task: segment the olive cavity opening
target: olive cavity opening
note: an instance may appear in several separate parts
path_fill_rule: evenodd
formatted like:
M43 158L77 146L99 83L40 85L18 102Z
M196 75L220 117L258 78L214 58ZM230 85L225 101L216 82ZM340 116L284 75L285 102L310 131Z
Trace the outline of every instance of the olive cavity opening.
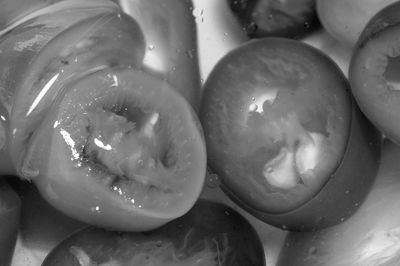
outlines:
M157 111L149 111L136 108L122 108L118 111L109 110L102 108L98 108L89 112L87 117L86 134L86 141L84 145L82 153L83 161L94 163L108 174L112 176L112 183L119 183L123 180L127 183L133 183L150 188L170 193L173 191L172 175L177 162L172 150L173 146L169 138L167 123L163 117Z

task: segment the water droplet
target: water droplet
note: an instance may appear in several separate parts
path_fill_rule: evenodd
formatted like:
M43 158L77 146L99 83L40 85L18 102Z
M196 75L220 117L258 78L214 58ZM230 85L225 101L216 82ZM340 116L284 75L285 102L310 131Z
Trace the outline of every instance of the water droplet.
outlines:
M288 229L287 225L282 225L281 227L283 230L287 230Z
M148 48L149 51L153 51L155 48L155 46L153 45L149 45Z
M258 27L258 26L255 22L251 22L247 24L244 30L246 32L249 34L253 34L257 31Z
M215 188L219 186L221 182L219 176L213 173L209 173L211 174L207 174L206 183L206 185L210 188Z
M252 112L253 112L257 111L258 107L257 104L253 103L249 106L249 111Z
M308 28L306 29L310 28L310 23L306 21L307 22L303 22L305 23L303 24L305 28Z
M345 218L343 216L340 220L340 222L344 222L345 220Z
M202 9L194 8L192 12L193 15L195 19L196 24L197 23L203 23L204 21L204 10Z
M350 190L347 190L346 189L345 194L350 194Z
M100 207L99 206L95 206L91 208L91 211L94 212L100 213Z

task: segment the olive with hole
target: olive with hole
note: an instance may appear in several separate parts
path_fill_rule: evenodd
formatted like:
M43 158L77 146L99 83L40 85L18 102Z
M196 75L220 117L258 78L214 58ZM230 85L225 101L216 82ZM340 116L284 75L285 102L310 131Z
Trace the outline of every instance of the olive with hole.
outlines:
M344 75L333 61L317 49L296 40L270 37L253 41L243 45L227 54L214 68L205 84L200 114L206 140L210 168L221 177L222 189L238 204L263 221L285 229L296 230L314 230L335 224L350 216L356 209L354 203L362 201L372 185L379 164L381 135L363 115L358 108L350 92L348 83Z
M199 196L204 182L206 169L206 152L203 134L197 117L191 105L167 81L147 72L143 65L146 47L143 33L139 24L112 2L103 0L65 1L53 4L23 23L9 29L0 41L0 78L0 159L0 174L12 174L33 182L45 200L68 216L89 224L121 230L140 231L153 229L186 213L193 205Z
M353 55L351 59L349 71L349 78L351 85L351 89L361 109L377 128L381 130L383 134L398 144L400 144L400 96L399 92L400 86L399 72L400 60L400 42L398 37L400 32L400 18L398 15L400 11L400 3L396 2L383 9L379 12L370 20L361 34L355 47Z
M394 266L399 265L400 257L400 216L399 212L400 204L400 167L399 163L400 155L400 148L390 141L385 140L382 149L382 159L375 183L365 201L358 203L360 207L358 211L346 221L335 226L314 232L292 232L288 234L278 259L277 266L342 266L346 265L357 266Z

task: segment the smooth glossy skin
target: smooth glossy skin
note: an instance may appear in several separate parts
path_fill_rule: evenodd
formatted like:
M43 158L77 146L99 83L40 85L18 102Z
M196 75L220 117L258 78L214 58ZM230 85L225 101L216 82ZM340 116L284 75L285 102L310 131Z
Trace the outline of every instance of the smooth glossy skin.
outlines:
M38 130L27 156L27 166L34 166L39 175L33 179L42 194L51 204L71 216L92 224L123 230L137 231L152 229L182 215L191 208L201 192L205 176L206 156L204 140L197 120L189 104L165 83L147 74L130 70L122 71L106 71L93 74L73 85L54 111L53 115L48 117L49 122ZM101 114L109 117L99 117L100 121L109 121L111 126L102 126L97 130L96 113L103 108L110 111ZM125 118L136 123L137 130L133 130ZM121 132L131 132L123 134L120 140ZM51 139L50 145L45 144ZM119 133L118 128L123 128ZM36 155L45 154L41 157Z
M337 0L333 1L325 0L316 0L317 13L321 23L328 33L344 44L353 48L361 33L370 19L380 10L390 4L396 2L396 0Z
M288 0L284 1L278 0L223 0L229 2L231 8L241 22L243 28L251 38L256 38L274 36L294 38L298 39L318 28L319 24L315 8L315 0Z
M0 66L1 83L0 104L4 140L0 156L6 159L1 173L12 173L33 181L45 199L56 208L76 219L95 225L123 230L147 230L152 229L182 215L190 209L199 195L204 181L206 165L205 144L199 124L192 108L180 94L164 80L145 72L143 65L145 46L142 31L137 23L119 10L118 6L110 2L106 5L97 5L97 1L79 2L69 7L69 1L45 8L52 14L42 13L10 30L3 38L1 60L6 63Z
M46 254L50 251L63 240L72 233L87 226L87 224L78 221L67 216L63 213L53 207L46 201L43 198L33 183L15 178L9 177L7 180L21 199L21 217L19 225L19 237L24 247L35 251L40 254ZM23 264L23 262L16 259L13 263L13 265Z
M1 176L0 178L0 265L5 266L11 265L11 261L13 254L17 237L18 228L20 221L21 204L21 200L13 190L6 182Z
M39 9L57 2L59 2L62 0L2 0L0 3L1 7L0 16L0 30L4 29L11 24L19 19Z
M209 163L212 170L221 177L223 189L240 205L257 217L269 223L286 229L299 230L310 230L331 225L350 215L354 211L353 204L364 197L370 186L375 174L379 157L379 135L357 109L348 90L348 85L343 75L334 63L317 50L297 41L275 38L267 38L263 40L250 42L231 52L217 64L206 83L202 103L200 115L207 143ZM353 191L353 196L346 197L346 191Z
M143 32L147 48L144 60L144 64L151 73L155 74L168 81L170 85L182 94L197 111L200 99L200 76L198 60L197 37L197 33L195 19L193 15L193 5L191 0L118 0L122 10L134 18L139 24Z
M177 266L234 266L238 265L255 266L264 266L265 262L262 245L255 231L247 221L238 213L225 205L205 200L199 200L193 208L185 215L156 230L145 233L130 233L114 232L93 228L88 228L75 234L64 241L48 255L42 266L73 265L134 265L147 266L154 265Z
M398 92L399 88L398 70L399 62L399 52L400 43L397 37L400 31L400 20L398 15L400 12L400 3L395 3L380 11L370 20L360 37L352 57L349 70L349 77L352 91L361 109L383 134L396 143L400 143L400 100Z
M289 233L282 250L277 265L282 266L294 265L299 266L337 266L350 265L354 266L377 265L393 266L398 265L400 258L400 216L398 211L400 206L400 196L398 192L400 188L400 168L398 162L400 158L400 148L389 141L385 141L382 152L382 160L375 184L364 202L356 213L346 221L334 227L311 233Z
M0 174L17 174L29 179L29 177L20 172L22 156L29 137L40 123L56 95L62 93L62 88L66 83L80 78L84 75L114 65L139 66L144 55L144 45L143 36L137 24L127 16L118 17L119 11L116 5L107 1L103 5L95 0L69 6L67 2L59 3L47 8L30 20L8 31L2 38L0 46L3 52L0 57L2 62L7 62L0 65L0 110L2 117L1 121L2 125L0 135L4 135L4 142L0 144L0 156L5 159L0 162ZM47 16L45 12L51 12L53 16ZM137 47L132 51L131 46Z

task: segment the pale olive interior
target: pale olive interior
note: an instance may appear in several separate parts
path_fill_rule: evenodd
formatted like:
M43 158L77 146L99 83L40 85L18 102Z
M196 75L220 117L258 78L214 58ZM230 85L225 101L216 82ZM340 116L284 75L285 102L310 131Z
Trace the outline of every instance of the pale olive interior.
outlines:
M170 137L170 131L168 127L168 118L161 114L156 110L150 107L142 107L123 103L120 105L114 105L112 109L103 108L95 110L95 112L105 112L111 117L118 117L110 119L123 119L123 121L111 122L111 125L99 125L101 130L108 130L102 127L115 127L110 130L115 130L112 134L117 135L122 134L120 143L104 143L111 150L107 151L93 143L93 139L98 140L105 131L100 132L96 120L96 113L89 114L89 122L86 128L86 141L82 150L82 161L88 166L102 171L110 180L110 186L112 190L125 196L132 190L123 188L132 186L141 187L146 191L157 191L167 193L172 193L176 188L173 184L173 182L169 183L164 179L171 179L179 158L174 156L173 141ZM128 163L130 170L126 171L122 174L114 169L109 161L115 160L116 164L125 159L123 156L129 156L135 152L139 153L136 163L130 160ZM123 153L120 158L116 158L114 152L119 153ZM159 117L154 123L154 117ZM142 154L146 152L150 154Z
M69 134L75 143L76 151L71 158L76 166L91 176L109 190L131 203L141 208L146 206L151 209L157 206L170 203L171 199L178 195L187 184L181 181L187 178L184 165L188 163L186 158L182 158L182 140L175 136L174 132L181 127L177 124L181 117L169 113L155 103L151 103L146 98L130 92L129 89L117 89L100 93L90 101L86 102L84 96L80 95L81 99L72 99L70 104L64 106L71 111L66 112L69 117L73 113L73 119L62 122L60 127ZM89 92L86 97L90 98Z

